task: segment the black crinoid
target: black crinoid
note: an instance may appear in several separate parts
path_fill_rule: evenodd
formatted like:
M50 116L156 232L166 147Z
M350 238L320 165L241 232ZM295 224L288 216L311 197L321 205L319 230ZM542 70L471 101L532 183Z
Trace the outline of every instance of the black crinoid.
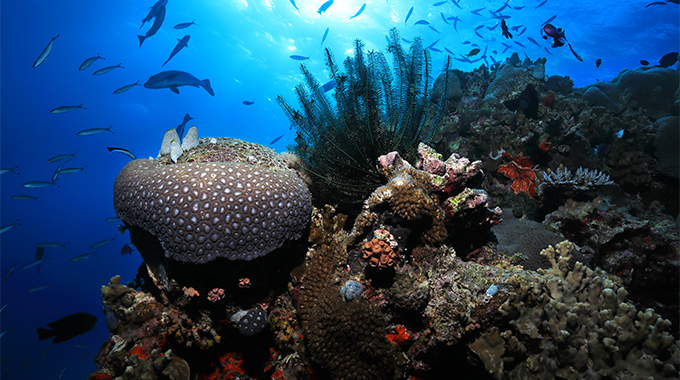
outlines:
M301 109L295 109L281 96L277 96L277 101L295 126L297 131L296 144L288 148L301 158L314 183L313 190L317 201L333 204L361 202L385 180L376 167L378 156L397 150L402 156L412 162L419 142L428 143L439 124L444 111L444 103L434 104L430 101L431 84L431 59L429 51L424 48L420 38L416 38L407 53L402 47L397 29L391 29L388 50L392 57L393 70L389 68L388 59L380 52L371 51L365 52L361 41L356 39L354 56L345 58L344 71L337 65L330 50L324 50L330 80L336 84L333 102L325 92L323 87L303 64L300 68L306 80L294 89ZM442 71L448 76L450 62L448 57ZM445 93L439 99L446 99Z

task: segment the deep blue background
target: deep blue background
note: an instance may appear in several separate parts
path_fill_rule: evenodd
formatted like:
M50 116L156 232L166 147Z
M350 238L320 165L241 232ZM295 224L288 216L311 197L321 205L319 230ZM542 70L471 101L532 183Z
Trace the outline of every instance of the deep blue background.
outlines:
M118 171L130 160L125 156L107 151L106 146L125 147L140 157L156 156L165 130L178 126L186 112L195 118L186 126L197 125L200 136L228 136L265 144L281 134L285 136L272 146L281 152L295 137L274 99L279 93L294 102L291 89L300 81L299 62L288 58L292 54L312 57L306 64L325 82L322 36L326 28L331 28L324 46L332 49L338 61L351 52L353 39L362 38L368 49L385 50L385 36L391 27L399 27L403 38L423 37L425 46L439 39L435 47L466 55L473 48L465 40L478 44L483 51L488 43L488 55L504 50L501 41L534 59L547 55L547 74L570 75L578 86L613 78L621 69L637 67L641 58L654 63L665 53L678 50L678 6L673 4L645 6L649 1L550 1L536 10L539 0L511 0L508 4L523 10L505 9L509 26L521 24L528 27L526 34L517 38L527 49L502 38L500 28L479 30L486 42L473 33L478 25L493 26L499 21L490 18L489 10L499 9L505 1L460 1L461 10L451 2L434 8L435 1L370 0L362 16L348 20L363 5L364 0L337 0L323 16L315 12L324 1L297 0L299 14L288 0L168 1L165 22L159 32L139 47L136 35L145 33L152 23L138 29L153 1L1 1L1 139L0 168L19 166L19 175L8 173L0 175L0 227L19 219L20 225L0 235L0 275L18 262L15 272L1 285L0 304L8 306L0 315L1 344L2 378L53 379L65 368L62 379L82 379L96 369L91 358L108 336L101 310L100 289L113 275L122 275L124 284L133 278L141 261L137 253L122 257L119 250L130 238L117 234L117 224L103 220L114 215L111 187ZM96 315L100 320L93 331L61 344L38 342L35 328L79 310ZM151 90L138 86L126 93L114 95L113 90L138 80L143 84L150 76L164 70L182 70L212 82L215 98L202 89L181 86L179 96L167 90ZM37 180L49 180L58 163L46 163L53 155L77 152L77 157L65 167L86 167L86 171L62 176L56 188L24 189L22 183ZM566 30L567 38L586 62L578 62L566 47L551 50L548 41L540 39L540 25L553 15L559 16L551 23ZM36 244L45 241L69 242L67 249L47 248L50 259L38 271L18 269L34 259ZM90 252L89 245L118 235L116 241L99 249L96 257L80 262L68 262L71 257ZM40 67L31 66L50 39L59 33L51 54ZM178 40L190 33L189 45L161 68ZM78 130L113 126L113 132L88 137L76 136ZM84 104L87 109L59 115L48 112L57 106ZM82 61L99 53L105 58L84 71L77 71ZM101 76L91 75L96 69L121 63L126 67ZM461 17L457 32L443 21L441 14ZM39 196L40 201L16 201L10 196L20 194ZM172 26L195 19L198 25L179 31ZM435 70L439 71L445 55L433 52ZM457 68L469 71L481 63L472 64L455 61ZM50 289L28 294L28 288L51 283ZM413 23L426 19L441 33ZM403 22L410 7L416 6L406 28ZM510 51L493 56L499 61L511 55ZM486 6L479 17L469 12ZM539 48L526 39L528 35L541 44ZM242 101L255 99L255 105L245 106ZM597 58L604 60L599 70L594 65ZM542 46L547 46L554 55L548 55Z

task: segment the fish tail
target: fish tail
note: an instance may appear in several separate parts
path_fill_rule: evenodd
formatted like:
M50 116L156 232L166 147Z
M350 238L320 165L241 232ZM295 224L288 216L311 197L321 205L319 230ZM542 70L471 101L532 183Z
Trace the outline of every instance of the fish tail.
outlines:
M55 330L53 330L42 328L37 328L38 338L41 341L56 336L57 334Z
M161 65L164 66L166 65L164 64L168 64L166 63L170 61L168 60L167 60Z
M145 36L139 35L137 36L139 40L139 46L141 47L143 43L146 38Z
M212 96L214 96L214 92L211 86L209 79L206 79L201 81L201 84L208 93Z

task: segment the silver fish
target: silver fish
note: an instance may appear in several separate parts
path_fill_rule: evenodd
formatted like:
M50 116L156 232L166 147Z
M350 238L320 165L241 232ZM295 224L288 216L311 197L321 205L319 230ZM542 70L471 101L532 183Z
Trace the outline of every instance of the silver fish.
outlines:
M53 242L42 242L37 244L37 247L46 248L53 248L60 247L64 248L65 251L66 249L66 245L71 243L69 242L65 243Z
M164 6L160 8L154 20L152 27L148 30L144 36L140 35L137 36L139 40L139 46L141 47L145 39L155 35L160 28L164 20L166 11Z
M58 174L70 174L75 173L80 171L85 172L87 172L85 170L86 166L78 168L79 167L64 168L60 170L57 171Z
M163 66L169 62L169 60L173 58L182 48L186 47L190 38L190 35L185 35L183 38L178 40L178 42L171 53L169 57L162 65Z
M39 56L35 61L33 65L34 68L38 66L43 63L50 53L51 52L54 40L60 36L58 35L54 37L51 40L44 49Z
M187 28L192 25L194 25L198 26L195 22L195 18L192 22L186 23L181 23L174 26L174 29L183 29Z
M18 169L18 166L16 166L12 168L0 168L0 174L4 174L10 172L16 174L20 174L14 170Z
M21 270L27 270L40 265L47 259L45 258L41 258L43 259L36 260L28 263L21 267Z
M84 254L73 257L68 261L73 262L77 262L86 260L92 257L96 257L95 254L96 253L86 253L88 254Z
M164 71L150 77L144 85L145 88L154 89L163 89L167 88L176 93L179 94L178 87L183 86L203 87L210 95L214 96L214 93L210 83L209 79L200 80L187 72L173 70L169 71Z
M17 222L19 222L18 218L15 222L9 225L4 226L0 227L0 234L3 233L16 226L17 226L21 225Z
M26 195L13 195L11 198L15 200L23 201L32 200L38 200L39 202L39 198L34 196Z
M65 164L71 161L71 159L59 163L61 164L55 169L51 178L51 182L56 183L56 180L57 182L59 176L59 172L63 167Z
M136 86L141 85L138 80L135 83L126 85L119 88L113 91L113 94L119 94L127 91L131 89Z
M124 68L120 62L118 65L105 67L101 69L97 70L93 72L93 75L96 76L102 75L110 72L116 69L116 68L120 68L124 69Z
M43 285L34 287L27 290L27 293L31 293L36 292L47 289L48 288L52 286L52 284L48 284L50 285Z
M84 103L79 104L81 105L75 106L62 106L52 109L50 112L54 114L61 114L65 113L70 112L77 109L85 109L87 108L83 107Z
M110 243L115 240L116 240L116 237L115 237L113 238L112 238L100 241L90 246L89 249L96 249L104 246Z
M42 188L51 186L55 186L59 187L55 182L39 181L32 181L30 182L24 183L22 186L26 188L31 188L35 189L36 188Z
M107 131L113 133L111 134L116 134L110 129L114 127L112 126L111 126L107 128L94 128L83 130L80 131L76 133L79 136L90 136L102 133Z
M78 70L80 71L84 70L90 66L96 61L100 59L105 60L105 58L101 57L98 52L96 56L88 58L85 60L83 62L79 67Z
M6 305L2 306L2 308L0 308L0 312L1 314L3 310L4 311L8 304L4 304Z
M120 218L116 216L117 217L109 217L105 219L106 222L117 223L121 222L121 220Z
M51 163L56 162L71 157L77 157L74 155L78 152L74 152L73 154L60 154L53 157L47 160L49 161L46 162Z
M17 260L13 266L5 273L2 280L3 282L7 280L14 271L18 262L18 258Z

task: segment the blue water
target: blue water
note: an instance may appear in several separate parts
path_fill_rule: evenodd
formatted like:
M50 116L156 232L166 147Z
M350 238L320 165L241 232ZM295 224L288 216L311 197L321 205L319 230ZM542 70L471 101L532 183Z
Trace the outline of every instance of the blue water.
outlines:
M368 49L385 50L385 37L391 27L398 27L402 37L409 40L421 35L426 47L439 38L436 48L466 55L475 43L499 62L517 50L521 57L548 57L547 75L569 75L577 86L614 78L621 69L638 67L641 58L655 64L662 55L679 49L678 4L644 6L652 1L550 1L536 9L542 0L510 1L508 5L525 8L503 10L509 26L524 25L528 31L513 40L522 43L526 49L503 38L499 26L493 31L483 28L474 33L477 26L493 27L499 20L491 19L489 11L499 9L505 1L460 1L461 10L450 1L436 8L433 1L370 1L361 15L351 20L364 0L337 0L323 15L316 12L323 1L297 0L299 14L288 0L168 1L166 19L159 32L139 46L137 35L146 33L151 24L138 28L154 1L36 1L2 1L1 18L1 139L0 168L18 167L18 175L9 172L0 176L0 226L8 226L18 219L18 225L0 235L1 275L17 263L14 272L1 285L0 305L8 305L0 315L2 379L82 379L96 370L92 359L108 335L101 310L100 289L112 276L121 275L124 283L133 279L141 260L138 254L121 256L120 250L130 237L118 234L117 225L104 219L115 216L112 203L112 184L119 170L130 160L124 155L107 151L106 147L126 147L140 157L156 156L165 130L178 126L186 112L194 118L187 126L197 125L200 136L227 136L265 144L284 133L283 138L271 146L281 152L295 137L274 98L279 94L293 101L293 87L301 81L299 65L290 55L310 56L305 64L325 83L323 48L330 47L338 61L351 52L353 39L362 38ZM63 343L38 342L36 328L69 314L83 311L100 318L94 330ZM112 94L120 86L146 80L162 70L181 70L211 81L214 97L201 88L180 87L180 96L166 89L152 90L137 86L122 94ZM57 187L26 189L21 184L36 180L49 181L58 163L47 163L50 156L75 152L77 156L64 167L85 167L85 171L60 176ZM585 62L579 62L566 47L554 49L540 35L540 24L557 14L552 24L565 30L567 38ZM35 258L36 244L49 241L68 243L65 248L46 248L48 258L39 269L19 270ZM92 252L90 245L117 236L117 240L98 249L96 256L84 261L70 262L71 257ZM51 53L43 64L33 69L32 64L49 41L58 34ZM180 37L191 35L188 46L162 67ZM63 115L48 112L55 107L84 103L84 108ZM92 136L77 136L79 130L112 127L112 131ZM121 63L125 67L100 76L91 75L96 69ZM84 71L78 71L81 62L100 53L103 58ZM441 14L460 17L457 32L442 20ZM483 62L469 63L454 61L454 67L469 72ZM434 70L440 70L445 54L433 52ZM40 200L18 201L10 197L21 194L37 196ZM178 31L172 26L195 20L197 24ZM440 33L414 22L427 19ZM26 290L43 284L51 287L29 294ZM414 10L405 28L404 19L412 5ZM327 27L330 32L322 47L321 40ZM469 12L484 7L479 16ZM595 68L597 58L602 58L602 66ZM512 48L500 54L507 42ZM536 39L540 48L525 37Z

